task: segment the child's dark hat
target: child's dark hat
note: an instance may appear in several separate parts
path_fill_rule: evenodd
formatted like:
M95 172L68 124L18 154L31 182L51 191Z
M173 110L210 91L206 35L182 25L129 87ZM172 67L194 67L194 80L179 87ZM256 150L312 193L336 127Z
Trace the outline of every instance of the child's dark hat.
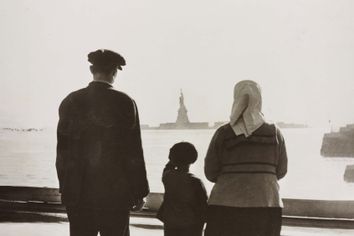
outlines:
M188 142L181 142L172 146L170 150L169 157L170 161L177 165L188 165L194 163L197 159L198 154L196 149L193 144L192 144Z

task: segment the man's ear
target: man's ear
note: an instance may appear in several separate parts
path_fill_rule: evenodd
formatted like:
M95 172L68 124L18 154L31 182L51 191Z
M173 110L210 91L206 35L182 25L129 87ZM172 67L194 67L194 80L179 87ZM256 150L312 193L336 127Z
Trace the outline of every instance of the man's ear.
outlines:
M113 72L112 70L112 75L114 78L117 74L117 70L116 68Z
M91 65L90 68L91 73L93 74L94 72L93 65Z

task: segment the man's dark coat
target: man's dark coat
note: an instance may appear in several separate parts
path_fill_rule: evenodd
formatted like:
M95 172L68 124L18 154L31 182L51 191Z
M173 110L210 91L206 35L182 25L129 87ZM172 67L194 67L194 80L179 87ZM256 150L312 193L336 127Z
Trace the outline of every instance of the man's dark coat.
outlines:
M69 94L62 102L59 109L59 120L57 132L57 155L56 164L63 204L67 206L92 208L97 209L129 209L136 200L144 197L149 193L142 147L138 112L135 102L128 96L121 92L115 90L108 84L100 82L91 82L88 87Z

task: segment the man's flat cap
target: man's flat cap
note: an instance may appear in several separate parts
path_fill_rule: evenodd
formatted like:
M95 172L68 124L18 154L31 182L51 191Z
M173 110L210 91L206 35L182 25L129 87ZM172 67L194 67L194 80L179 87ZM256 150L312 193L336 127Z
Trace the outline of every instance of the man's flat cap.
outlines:
M120 70L122 70L122 66L126 65L125 59L119 54L113 51L105 49L100 49L95 51L88 54L88 60L91 64L95 66L106 67L116 67Z

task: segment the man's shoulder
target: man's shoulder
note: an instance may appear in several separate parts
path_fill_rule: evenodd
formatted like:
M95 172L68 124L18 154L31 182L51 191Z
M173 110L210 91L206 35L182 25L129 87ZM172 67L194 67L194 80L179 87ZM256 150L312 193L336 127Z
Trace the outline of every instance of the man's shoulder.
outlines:
M118 99L124 100L128 102L132 102L134 101L129 95L124 92L118 90L112 87L113 88L109 88L108 91L113 95L111 96L115 96Z
M75 91L71 92L63 99L61 104L65 104L74 102L77 98L81 97L85 92L86 88L81 88L83 89L79 89Z
M121 102L130 104L134 103L134 99L133 99L127 94L121 91L117 90L113 88L107 88L109 89L105 90L112 99L113 96L113 99L118 100ZM62 103L68 103L73 102L80 99L85 97L88 95L89 89L90 88L86 87L77 90L70 93L64 98Z

